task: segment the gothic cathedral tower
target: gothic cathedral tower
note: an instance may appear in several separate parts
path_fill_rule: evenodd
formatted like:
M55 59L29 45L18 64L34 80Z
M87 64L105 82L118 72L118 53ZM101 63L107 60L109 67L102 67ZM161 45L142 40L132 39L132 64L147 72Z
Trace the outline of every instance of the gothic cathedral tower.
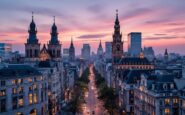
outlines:
M38 40L36 34L37 34L37 30L36 25L33 18L34 18L33 16L33 12L32 14L32 20L30 24L28 32L29 34L29 36L27 40L27 43L25 43L25 48L26 60L29 61L35 61L39 60L40 47L40 43L38 43Z
M55 24L55 18L54 16L54 21L53 25L51 29L51 33L49 34L51 34L51 38L48 45L48 50L50 55L53 60L58 61L61 59L61 45L59 40L58 39L58 35L57 26Z
M123 49L122 34L120 32L120 26L118 16L118 10L116 11L117 13L116 14L116 18L114 28L113 40L112 45L112 58L113 62L112 60L113 64L114 64L118 63L121 58L122 58L123 54Z

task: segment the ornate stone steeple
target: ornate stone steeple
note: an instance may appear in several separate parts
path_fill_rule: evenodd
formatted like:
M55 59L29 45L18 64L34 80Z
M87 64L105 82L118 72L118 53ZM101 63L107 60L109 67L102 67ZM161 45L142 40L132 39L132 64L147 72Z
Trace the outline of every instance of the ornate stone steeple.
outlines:
M30 24L28 32L29 34L27 41L27 43L25 43L25 54L26 54L25 56L27 61L37 61L39 59L40 47L40 43L38 43L38 39L36 35L37 34L37 30L36 25L34 21L34 16L32 11L32 20Z
M36 25L34 21L34 15L32 11L32 20L30 24L29 29L28 31L29 35L27 42L27 43L34 44L38 43L38 40L36 34L37 34L37 30Z
M112 57L113 63L118 63L121 58L122 58L123 54L123 49L122 34L120 32L120 25L118 15L118 10L116 10L116 17L114 27L113 41L112 44Z
M51 34L51 38L49 42L49 44L59 44L58 35L57 27L55 23L55 15L54 17L54 22L51 29L51 33L49 34Z
M55 15L53 19L54 19L54 20L53 24L51 28L51 34L50 32L51 38L49 42L48 47L49 54L50 54L52 59L55 60L59 60L61 56L61 45L59 40L58 39L58 32L57 27L55 23Z

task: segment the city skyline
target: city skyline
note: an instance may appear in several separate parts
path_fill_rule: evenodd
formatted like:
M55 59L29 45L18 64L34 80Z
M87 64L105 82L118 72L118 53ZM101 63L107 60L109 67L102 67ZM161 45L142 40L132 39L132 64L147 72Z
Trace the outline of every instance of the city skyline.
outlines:
M0 36L0 42L12 43L15 50L19 50L22 54L24 51L24 44L28 36L28 27L31 21L31 12L34 11L34 19L37 26L38 33L37 35L40 43L45 44L50 38L50 30L53 23L53 16L56 16L56 24L59 30L59 39L62 43L62 48L69 47L72 36L74 40L74 45L76 49L77 54L81 54L82 43L90 43L93 51L96 52L100 39L103 45L102 45L105 51L105 41L111 41L112 37L113 29L115 18L115 10L118 9L121 28L121 32L123 33L124 47L124 51L127 51L127 35L131 32L142 32L142 46L151 46L155 48L156 54L160 53L164 53L166 47L171 52L176 52L181 54L185 54L183 48L185 45L185 33L184 22L185 16L183 13L185 6L185 1L181 0L177 2L171 0L167 2L167 0L161 1L158 0L154 2L144 0L140 3L141 2L135 0L131 2L123 1L114 2L102 0L103 1L86 1L80 4L75 1L64 1L50 2L49 0L45 1L44 6L41 1L28 1L30 2L18 1L11 2L8 0L2 0L0 6L1 21ZM144 2L148 5L142 4ZM137 6L133 5L137 3ZM80 15L81 12L84 15ZM135 7L133 10L133 6ZM156 30L156 26L158 27Z

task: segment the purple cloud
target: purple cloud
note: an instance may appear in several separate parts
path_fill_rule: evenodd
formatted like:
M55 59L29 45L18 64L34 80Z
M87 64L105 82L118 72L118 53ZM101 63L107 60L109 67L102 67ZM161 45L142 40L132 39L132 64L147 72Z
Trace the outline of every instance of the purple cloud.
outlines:
M107 34L88 34L86 35L82 35L77 38L82 39L86 39L97 38L101 38L107 36Z

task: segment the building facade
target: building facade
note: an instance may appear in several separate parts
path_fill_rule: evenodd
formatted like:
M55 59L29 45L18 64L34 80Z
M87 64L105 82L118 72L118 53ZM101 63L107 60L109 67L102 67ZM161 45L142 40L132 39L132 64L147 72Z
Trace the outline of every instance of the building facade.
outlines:
M138 57L139 56L142 49L141 47L142 47L141 43L142 43L141 33L139 32L132 32L128 34L128 54L132 57Z
M82 47L81 54L82 58L84 58L86 60L90 60L90 57L91 49L89 44L83 44L83 49Z
M105 58L108 60L112 58L112 42L105 42Z
M35 115L37 114L42 115L46 115L48 112L48 99L47 88L48 86L47 81L47 77L43 76L40 72L33 68L27 65L16 64L14 65L8 65L8 66L1 69L0 70L0 114L3 115Z
M4 60L11 59L12 47L12 45L10 44L4 43L0 43L0 56L2 60Z

